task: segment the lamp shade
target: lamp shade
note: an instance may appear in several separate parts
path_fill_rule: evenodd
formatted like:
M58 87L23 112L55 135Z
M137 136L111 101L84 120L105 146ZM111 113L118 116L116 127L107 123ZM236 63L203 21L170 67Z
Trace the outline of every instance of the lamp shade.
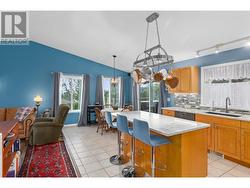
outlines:
M43 98L39 95L38 95L34 97L34 102L40 104L43 100Z

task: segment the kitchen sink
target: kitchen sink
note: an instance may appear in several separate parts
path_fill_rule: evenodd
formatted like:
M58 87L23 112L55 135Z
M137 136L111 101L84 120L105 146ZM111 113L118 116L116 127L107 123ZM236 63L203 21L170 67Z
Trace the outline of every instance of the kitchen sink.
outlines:
M241 115L237 114L224 113L220 112L214 112L210 111L205 113L211 114L220 115L234 117L241 117Z

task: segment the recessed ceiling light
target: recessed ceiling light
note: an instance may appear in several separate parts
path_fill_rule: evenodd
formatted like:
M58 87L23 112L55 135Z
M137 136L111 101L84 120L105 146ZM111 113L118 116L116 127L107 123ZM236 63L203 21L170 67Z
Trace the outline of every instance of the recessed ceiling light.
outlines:
M249 46L250 46L250 41L247 41L249 42L245 42L247 43L244 45Z

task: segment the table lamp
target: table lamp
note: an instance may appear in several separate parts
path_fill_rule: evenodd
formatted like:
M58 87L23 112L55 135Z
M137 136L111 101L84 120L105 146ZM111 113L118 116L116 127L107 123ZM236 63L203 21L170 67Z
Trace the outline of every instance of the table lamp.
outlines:
M40 105L43 100L41 96L38 95L34 97L34 101L36 105L37 111L37 116L38 118L39 111L38 110Z

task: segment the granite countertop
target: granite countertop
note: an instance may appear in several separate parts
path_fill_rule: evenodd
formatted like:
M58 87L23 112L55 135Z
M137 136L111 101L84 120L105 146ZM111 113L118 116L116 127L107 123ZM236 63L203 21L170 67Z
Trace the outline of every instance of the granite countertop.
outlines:
M168 137L185 133L201 129L207 128L211 125L208 124L192 121L182 119L163 115L159 114L146 112L142 111L132 111L128 112L122 112L112 113L113 116L117 116L117 114L120 114L126 116L129 122L133 122L133 119L137 119L142 120L148 122L150 129L155 132Z
M215 114L214 114L205 113L211 111L211 110L194 109L190 109L179 107L164 107L161 109L164 109L176 111L187 112L196 114L200 114L210 116L212 116L226 118L236 120L242 121L246 121L250 122L250 115L241 114L240 113L241 117L234 117L221 115Z

